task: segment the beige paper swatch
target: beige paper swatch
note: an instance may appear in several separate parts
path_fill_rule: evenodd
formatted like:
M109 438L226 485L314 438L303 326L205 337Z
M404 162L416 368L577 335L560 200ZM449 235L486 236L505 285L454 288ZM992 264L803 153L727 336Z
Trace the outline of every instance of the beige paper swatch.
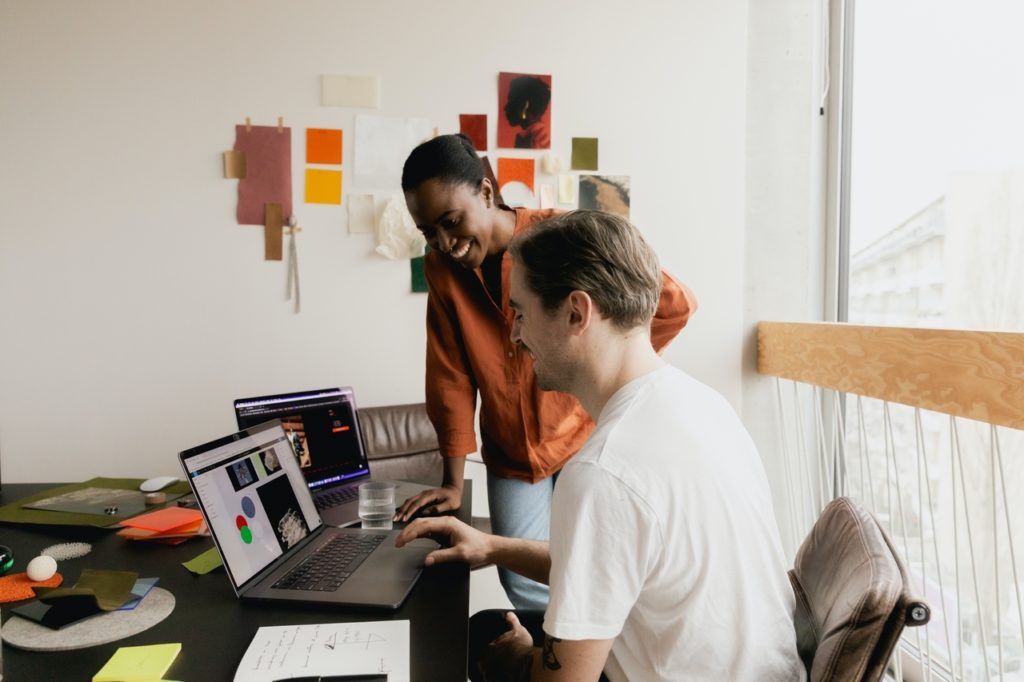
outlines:
M558 182L559 187L558 196L559 203L568 204L575 203L576 199L576 191L575 176L567 174L559 175Z
M554 208L556 193L554 184L541 184L539 188L540 202L540 209Z
M373 76L331 75L323 74L321 80L321 106L370 108L375 109L380 109L380 88L379 77Z
M374 194L348 194L348 233L373 233L376 229L376 215Z

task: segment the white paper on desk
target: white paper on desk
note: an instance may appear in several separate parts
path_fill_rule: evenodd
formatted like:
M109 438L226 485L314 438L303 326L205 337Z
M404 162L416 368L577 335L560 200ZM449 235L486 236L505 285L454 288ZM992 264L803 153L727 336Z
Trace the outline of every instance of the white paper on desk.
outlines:
M409 620L373 622L337 623L260 627L236 671L234 682L268 682L302 676L387 673L389 682L409 682Z

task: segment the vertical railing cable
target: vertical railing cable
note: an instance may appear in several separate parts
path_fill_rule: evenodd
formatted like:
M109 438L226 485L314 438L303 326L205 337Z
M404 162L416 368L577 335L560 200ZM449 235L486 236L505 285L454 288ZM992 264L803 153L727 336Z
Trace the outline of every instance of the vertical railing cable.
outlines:
M986 680L991 681L990 667L987 656L987 643L986 632L978 579L972 529L964 474L962 453L960 447L959 432L954 417L953 421L953 432L956 445L955 459L959 466L961 490L963 498L964 518L971 562L972 578L975 594L979 629L981 641L981 648Z
M920 408L915 407L914 411L915 421L915 460L918 488L918 515L920 531L918 536L921 561L921 594L926 596L928 587L927 574L927 556L925 536L925 522L922 460L924 448ZM932 647L929 627L924 627L924 648L919 650L924 675L929 682L933 679L932 658ZM938 571L942 569L937 566Z
M1003 649L1002 626L999 574L999 530L998 499L996 489L996 466L994 425L991 426L989 443L990 447L992 517L993 547L993 566L995 582L994 591L996 610L996 627L997 671L1001 680L1004 668L1003 661Z
M833 498L831 484L831 468L829 464L829 455L825 440L825 434L821 404L824 392L815 385L812 389L812 398L814 409L816 440L818 444L818 481L821 498L820 510Z
M950 415L950 425L949 429L950 443L951 485L951 502L953 521L954 560L954 572L955 582L957 626L957 645L960 679L964 680L963 639L963 618L962 597L960 573L959 538L959 519L957 513L956 459L954 453L955 449L954 440L955 418Z
M1024 646L1024 608L1022 608L1022 602L1019 573L1017 568L1016 555L1013 539L1013 535L1009 509L1009 499L1007 494L1005 477L1003 467L1000 442L998 436L998 430L992 424L992 438L995 444L995 452L998 465L1004 511L1011 562L1011 569L1013 573L1013 584L1015 588L1016 601L1018 612L1018 623L1021 630L1021 642Z
M933 545L937 569L936 573L939 586L940 599L942 604L942 610L944 630L949 657L949 667L951 674L954 669L953 642L949 625L948 611L941 568L941 559L938 541L938 527L936 523L934 511L935 506L932 494L930 473L926 450L923 438L923 427L920 421L920 410L918 409L917 427L920 431L921 455L923 461L926 490L928 497L929 516L931 524Z
M799 545L802 534L797 530L798 524L794 500L797 498L798 484L794 484L790 464L791 453L788 440L788 428L786 422L781 386L781 379L776 377L775 382L780 425L782 456L786 478L787 494L787 502L789 513L790 538L794 544L793 551L794 555Z
M857 400L859 437L862 461L867 469L867 478L864 486L867 488L869 501L872 512L877 514L873 483L874 479L871 470L870 459L867 449L867 434L863 406L863 401L861 396L857 396Z
M815 493L807 467L809 466L804 439L803 421L801 415L800 403L797 383L793 381L794 393L794 406L796 430L796 441L802 482L808 493L807 498L810 508L808 529L812 524L823 505L815 504Z

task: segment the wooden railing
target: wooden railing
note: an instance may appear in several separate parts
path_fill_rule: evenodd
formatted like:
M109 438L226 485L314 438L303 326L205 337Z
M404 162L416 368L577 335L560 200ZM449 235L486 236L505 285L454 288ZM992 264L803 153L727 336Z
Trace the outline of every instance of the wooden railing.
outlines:
M904 554L916 587L932 605L933 621L925 628L905 633L903 655L895 658L897 679L996 680L1024 665L1024 565L1018 565L1016 546L1024 546L1024 504L1015 493L1024 485L1024 333L881 327L848 324L761 322L758 329L758 371L776 378L779 424L787 482L791 536L802 537L830 496L857 496L882 519Z
M1024 334L1019 333L903 328L820 323L760 322L758 329L758 372L838 391L918 407L932 411L1024 430Z

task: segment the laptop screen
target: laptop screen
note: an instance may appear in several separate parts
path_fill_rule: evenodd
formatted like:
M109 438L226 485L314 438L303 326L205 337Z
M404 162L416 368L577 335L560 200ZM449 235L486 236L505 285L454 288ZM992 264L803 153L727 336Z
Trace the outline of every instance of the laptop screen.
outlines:
M236 590L287 551L295 547L322 523L280 422L273 421L180 453L181 462L194 490Z
M239 428L244 429L272 419L280 419L290 441L309 488L314 490L349 479L369 475L369 470L359 431L353 390L349 387L343 387L257 397L234 400L234 406Z

